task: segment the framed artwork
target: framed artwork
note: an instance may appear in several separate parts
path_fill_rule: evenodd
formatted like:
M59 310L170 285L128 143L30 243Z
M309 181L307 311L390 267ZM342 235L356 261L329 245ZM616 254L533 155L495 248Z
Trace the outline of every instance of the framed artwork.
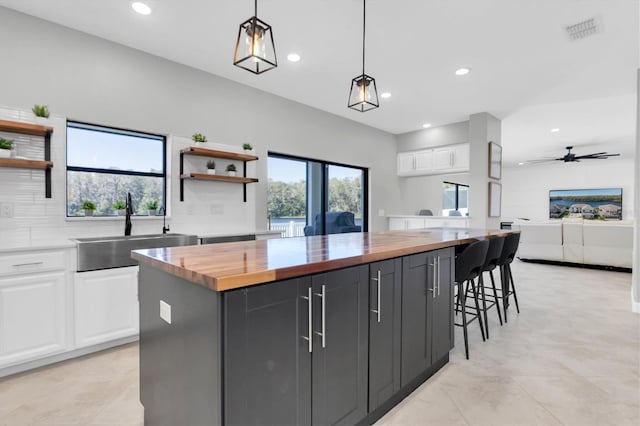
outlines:
M494 142L489 142L489 177L494 179L501 180L501 171L502 151L502 147Z
M489 182L488 194L489 202L489 217L501 217L501 184L494 182Z

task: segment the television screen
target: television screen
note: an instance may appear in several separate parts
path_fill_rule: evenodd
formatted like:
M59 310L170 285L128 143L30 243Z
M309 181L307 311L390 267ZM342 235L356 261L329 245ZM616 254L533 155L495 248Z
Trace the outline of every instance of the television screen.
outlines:
M622 220L622 188L611 188L609 189L587 189L565 190L550 190L549 217L553 219L569 217L581 218L589 220Z

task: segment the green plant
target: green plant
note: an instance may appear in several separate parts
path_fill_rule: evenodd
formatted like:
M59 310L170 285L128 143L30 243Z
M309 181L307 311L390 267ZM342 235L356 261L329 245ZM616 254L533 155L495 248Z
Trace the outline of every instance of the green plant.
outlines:
M95 203L91 201L87 200L84 200L82 203L82 209L86 210L90 210L93 211L97 208Z
M40 117L49 118L50 115L49 110L47 105L41 105L35 104L32 110L35 116Z
M247 143L243 144L243 149L246 150L252 150L253 148L251 144Z
M11 149L13 145L13 141L8 140L6 139L0 138L0 149L10 150Z
M196 133L192 135L192 140L197 143L206 143L207 141L207 139L205 135L198 133Z
M213 160L208 160L206 164L207 168L210 169L215 169L215 161Z
M113 209L118 210L122 210L126 208L126 204L124 201L120 200L116 200L112 205Z
M235 172L236 170L236 166L234 164L230 164L226 167L226 171L231 171Z
M151 200L146 203L146 206L148 210L156 210L158 207L158 202L155 200Z

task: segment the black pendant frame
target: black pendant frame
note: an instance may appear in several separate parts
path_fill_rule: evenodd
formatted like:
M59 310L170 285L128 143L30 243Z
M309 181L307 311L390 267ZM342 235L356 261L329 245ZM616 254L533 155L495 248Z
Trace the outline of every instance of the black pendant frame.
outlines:
M376 83L374 78L363 73L360 75L353 78L349 98L348 107L360 112L365 112L379 107L379 103ZM371 100L365 99L361 101L352 102L354 95L354 90L358 90L363 85L369 88L370 93L372 93Z

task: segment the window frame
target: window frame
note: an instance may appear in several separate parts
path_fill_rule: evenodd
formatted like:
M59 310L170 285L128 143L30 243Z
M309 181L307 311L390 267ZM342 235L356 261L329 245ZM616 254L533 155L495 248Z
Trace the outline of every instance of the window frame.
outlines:
M459 204L460 187L466 187L468 192L470 185L451 182L449 181L443 181L443 185L446 184L453 185L455 188L455 210L459 210L460 207ZM443 209L445 208L443 204Z
M65 129L65 217L68 219L76 219L80 218L85 219L115 219L115 216L92 216L88 217L78 216L69 216L69 201L68 172L78 172L95 173L115 175L151 177L158 177L163 179L162 188L162 201L159 206L164 208L164 215L167 215L167 204L169 203L167 189L168 172L167 169L167 136L162 134L134 130L120 127L108 126L76 120L67 119ZM78 166L69 166L68 161L69 143L68 128L76 128L96 131L104 133L161 140L162 146L162 173L132 171L128 170L95 168ZM132 217L146 217L148 216L134 214Z

